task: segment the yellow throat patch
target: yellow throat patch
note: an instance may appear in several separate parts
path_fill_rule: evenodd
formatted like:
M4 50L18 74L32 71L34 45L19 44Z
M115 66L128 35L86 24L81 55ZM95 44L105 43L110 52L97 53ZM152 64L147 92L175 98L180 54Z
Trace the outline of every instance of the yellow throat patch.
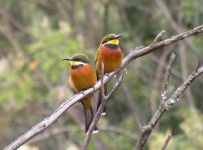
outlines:
M77 66L82 64L85 65L85 63L84 62L74 61L69 61L72 67L73 66Z
M111 40L105 43L106 44L111 44L118 45L119 44L119 40L118 39L114 39L112 40Z

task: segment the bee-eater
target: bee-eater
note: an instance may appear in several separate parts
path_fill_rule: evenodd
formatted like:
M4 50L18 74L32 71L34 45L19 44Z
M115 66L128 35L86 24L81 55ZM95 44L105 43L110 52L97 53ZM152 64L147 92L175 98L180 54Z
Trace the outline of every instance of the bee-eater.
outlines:
M103 61L104 67L104 74L107 73L111 72L115 70L121 65L122 61L122 55L121 50L119 46L119 37L123 35L121 34L118 35L114 34L108 34L102 39L98 49L95 56L95 61L97 73L97 79L98 81L101 77L101 64ZM100 89L99 96L97 105L97 109L98 109L102 101L102 94ZM108 81L105 85L104 83L104 87L105 95L107 91L107 87L109 82ZM104 108L102 115L105 115L106 113L106 108Z
M79 93L79 92L87 89L91 87L96 84L96 76L95 72L92 67L91 67L89 58L85 55L81 54L77 54L70 58L68 58L62 59L69 61L71 66L70 74L69 78L69 82L75 93ZM81 100L81 102L84 108L85 118L85 132L87 133L88 130L94 117L92 107L92 101L93 95L91 94ZM98 130L96 126L93 132L94 133L98 132Z

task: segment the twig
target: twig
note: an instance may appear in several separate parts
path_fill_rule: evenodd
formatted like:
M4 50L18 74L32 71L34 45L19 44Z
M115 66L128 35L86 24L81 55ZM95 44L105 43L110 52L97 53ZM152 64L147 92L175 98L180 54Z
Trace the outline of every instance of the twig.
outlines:
M162 150L166 150L166 148L172 136L170 135L172 134L169 134L162 148Z
M152 89L150 96L149 102L150 100L151 110L152 114L154 114L157 108L157 104L156 102L158 91L159 84L161 80L162 76L163 68L164 70L163 63L164 65L168 57L168 54L169 56L171 50L166 51L162 52L162 54L159 60L158 65L155 72L155 78L153 82Z
M195 72L197 72L197 71L199 68L202 61L202 59L199 59L198 62L198 64L197 64Z
M85 138L84 143L82 147L82 150L86 150L88 149L88 145L90 141L92 133L93 130L95 126L99 120L103 111L103 110L106 105L108 101L113 95L115 93L122 82L124 78L125 77L127 72L125 70L121 75L111 91L106 97L104 94L105 93L102 93L104 100L103 98L100 106L97 112L96 113L94 118L90 126ZM101 79L102 81L102 77L101 75Z
M184 43L179 43L179 51L181 66L181 78L183 82L187 77L188 75L188 70L186 58L186 48ZM186 95L186 99L188 102L188 106L192 108L196 107L195 106L194 96L193 95L190 87L189 87L186 92L185 95Z
M155 127L157 123L165 112L167 110L169 110L169 108L179 101L179 98L181 95L187 88L199 75L203 74L203 66L202 66L194 71L186 80L181 86L177 88L177 89L170 98L167 99L164 103L160 103L159 107L148 124L143 127L142 132L140 138L137 143L136 148L138 150L143 150L144 147L148 139L148 138L152 131Z
M170 56L170 57L167 69L165 75L164 79L163 86L161 93L161 100L164 102L167 98L167 93L168 85L171 73L173 62L174 64L175 57L176 57L174 53L173 52Z
M156 43L160 38L163 34L164 32L165 34L165 30L162 30L156 37L153 42L152 44Z
M101 91L102 95L102 99L103 101L106 97L104 89L103 77L104 75L104 64L105 63L101 62Z
M187 88L197 77L203 73L203 66L201 66L201 67L197 69L197 67L193 72L184 82L174 93L166 102L165 105L167 110L172 106L178 101L180 96ZM199 67L199 64L196 66Z
M7 150L11 150L19 148L22 145L31 139L38 134L46 129L51 125L56 122L61 115L74 104L78 102L83 98L91 93L95 92L97 90L101 87L101 81L100 81L95 85L94 84L93 88L90 88L84 91L75 95L71 98L64 102L53 114L36 125L34 126L24 134L22 135L4 149ZM104 83L105 83L115 76L118 73L127 66L130 62L136 58L140 57L158 49L159 48L164 47L168 45L170 45L176 42L184 39L189 37L203 32L203 25L202 25L191 30L177 35L169 38L160 42L158 42L146 47L144 47L138 51L136 50L131 51L124 59L121 66L115 71L108 74L108 76L104 75L103 79Z

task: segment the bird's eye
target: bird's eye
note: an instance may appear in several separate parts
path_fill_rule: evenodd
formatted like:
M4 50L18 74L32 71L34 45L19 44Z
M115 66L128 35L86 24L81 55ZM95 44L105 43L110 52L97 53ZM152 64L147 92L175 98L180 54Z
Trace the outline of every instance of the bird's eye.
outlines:
M102 44L104 44L108 42L109 41L110 41L109 37L108 39L104 40Z
M75 61L80 61L80 59L78 58L76 58Z

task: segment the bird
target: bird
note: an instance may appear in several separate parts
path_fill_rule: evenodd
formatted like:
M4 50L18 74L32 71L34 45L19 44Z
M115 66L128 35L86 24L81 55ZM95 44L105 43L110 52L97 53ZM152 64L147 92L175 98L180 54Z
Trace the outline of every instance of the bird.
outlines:
M119 46L119 37L123 36L121 35L123 34L117 34L119 35L113 34L109 34L105 36L101 41L97 51L95 55L95 62L96 70L97 80L100 80L101 78L101 65L103 61L104 67L104 74L107 73L111 72L115 70L121 65L122 61L122 54L121 50ZM100 88L99 95L97 105L97 109L98 111L100 104L101 106L102 99L102 95L101 90ZM107 86L108 88L109 80L108 82L104 84L104 90L106 96L107 90ZM106 115L106 108L104 108L102 114L102 115Z
M69 61L71 66L69 78L69 82L72 88L75 92L76 93L78 93L87 89L95 85L97 81L95 72L90 64L90 61L87 55L81 54L77 54L73 56L72 57L63 59ZM90 94L80 100L84 108L85 120L85 132L86 134L90 126L94 116L93 113L92 104L93 94ZM96 125L92 133L97 133L98 131L98 129Z

